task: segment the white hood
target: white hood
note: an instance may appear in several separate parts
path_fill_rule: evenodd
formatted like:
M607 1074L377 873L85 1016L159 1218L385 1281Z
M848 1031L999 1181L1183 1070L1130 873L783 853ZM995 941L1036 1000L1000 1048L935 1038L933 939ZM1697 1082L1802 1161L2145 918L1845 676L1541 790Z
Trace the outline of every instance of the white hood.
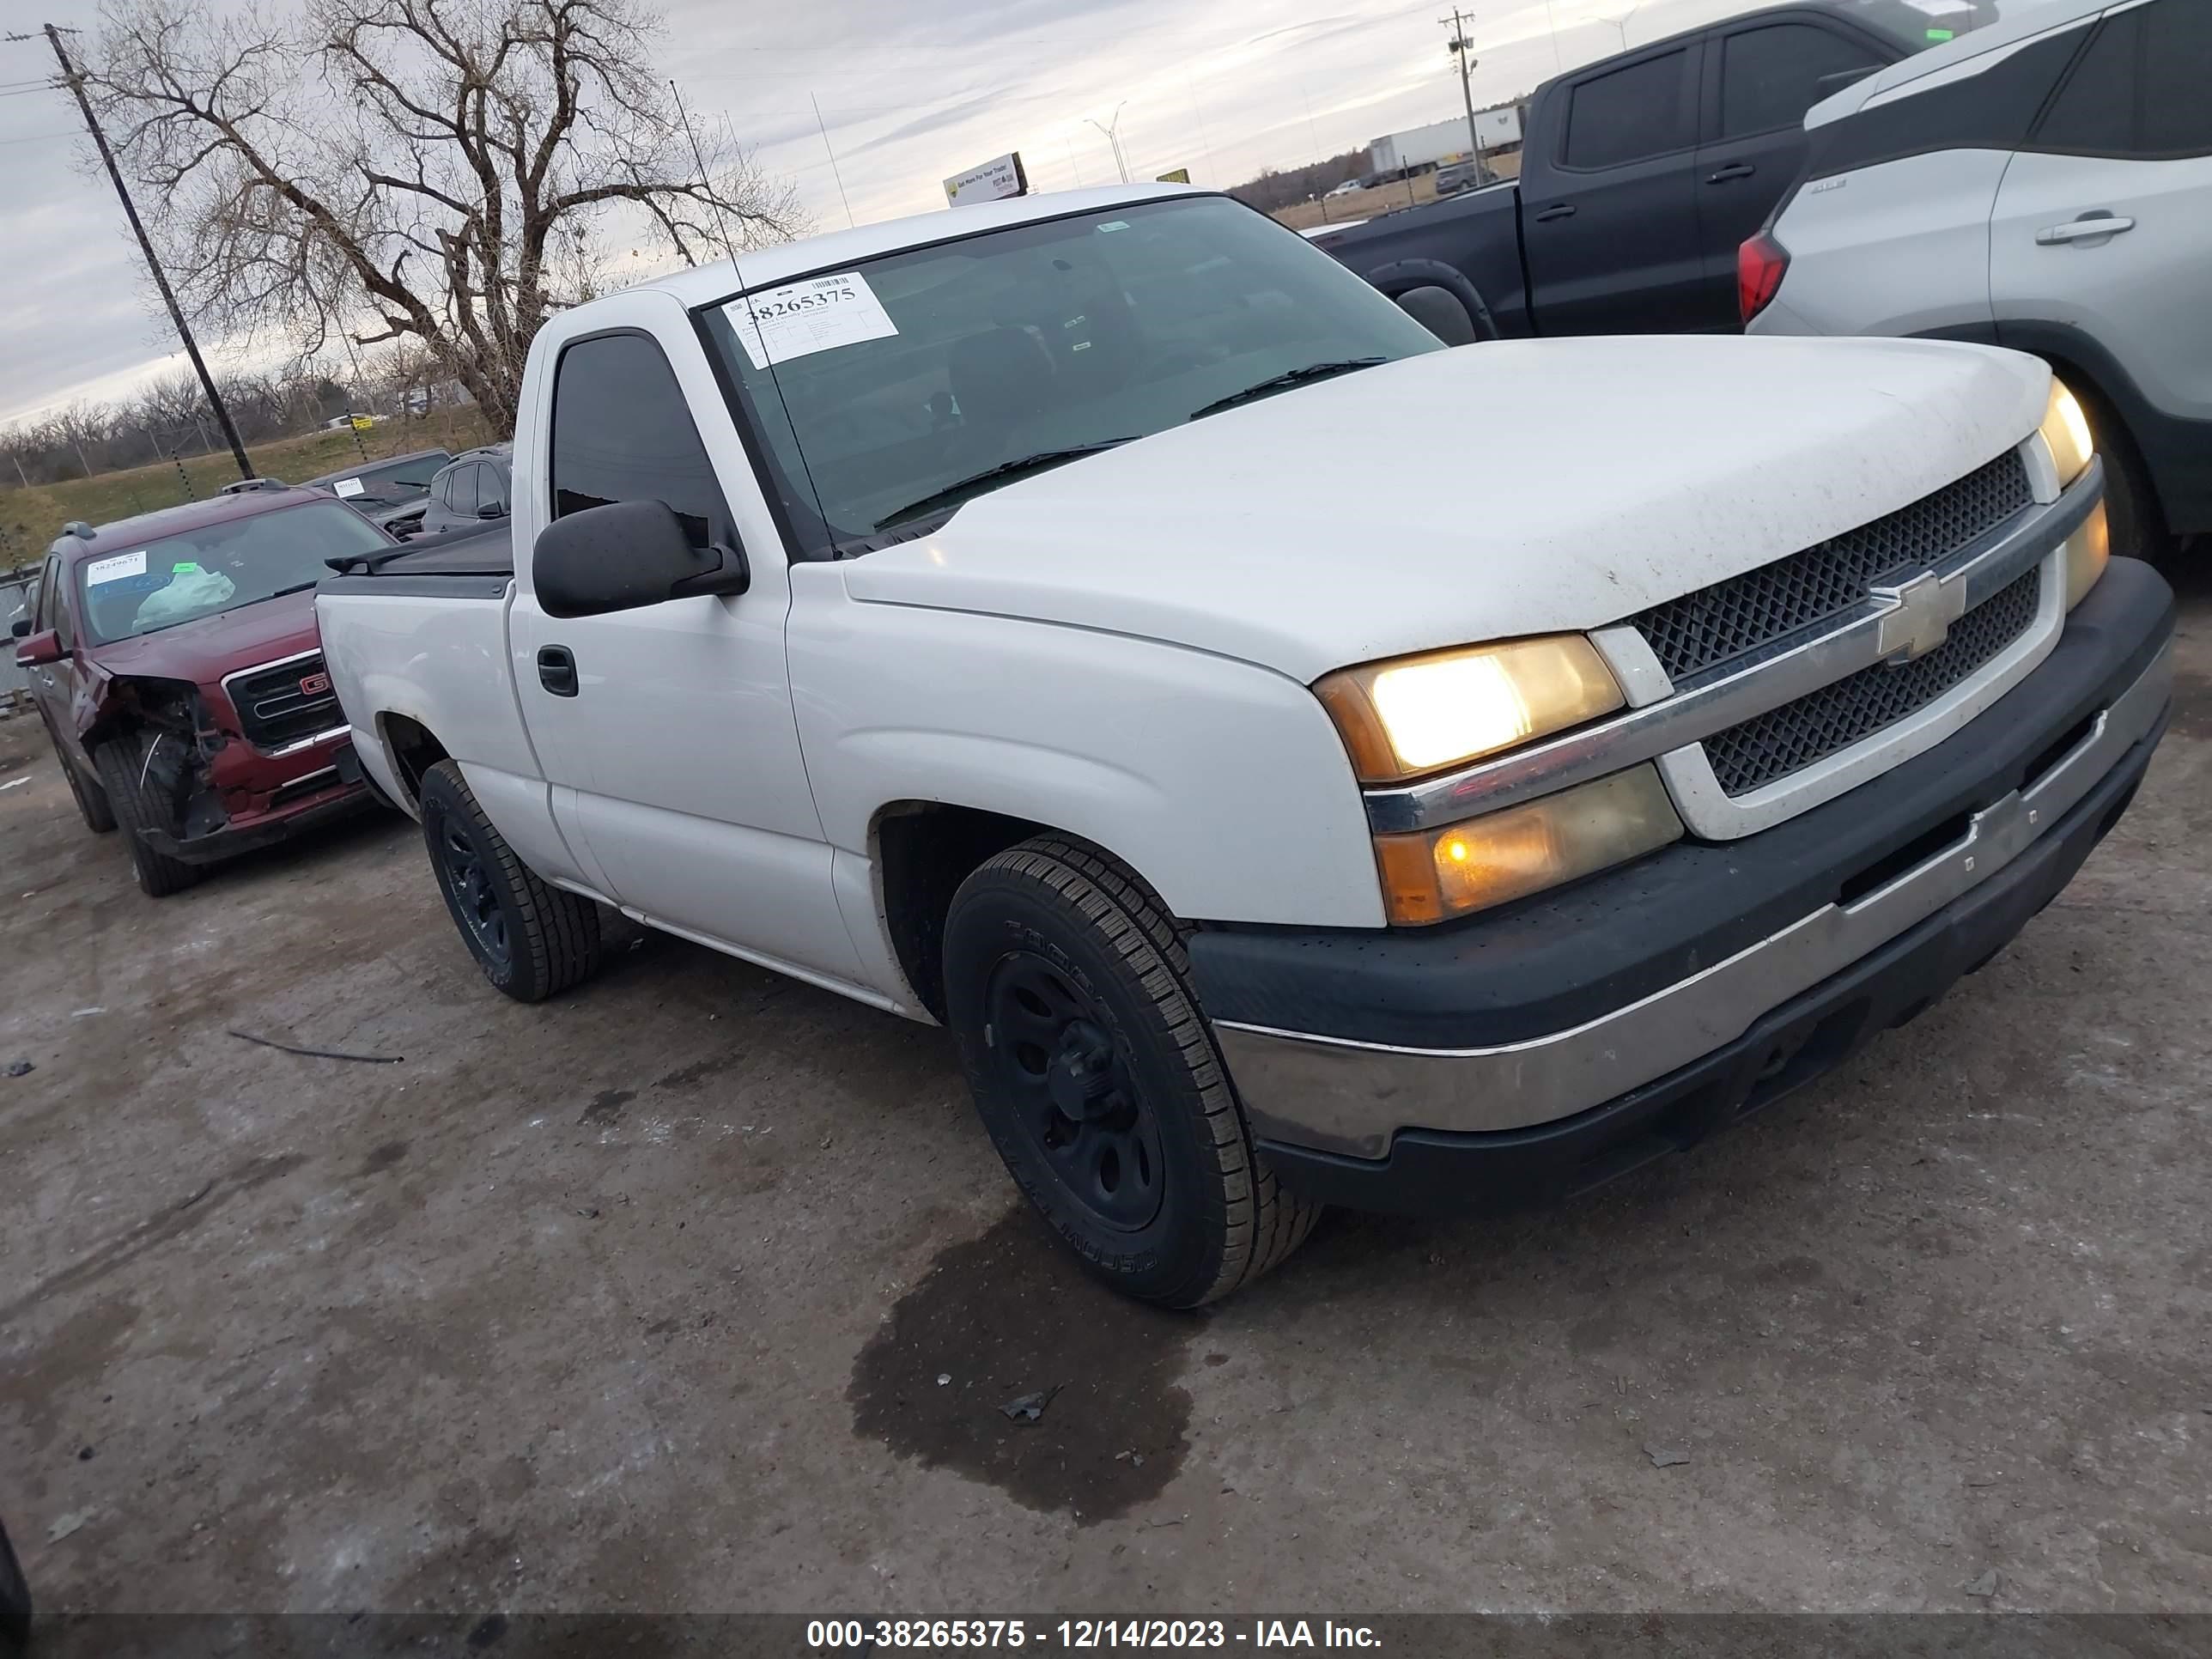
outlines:
M1972 470L2035 430L2047 399L2048 370L2034 358L1988 348L1914 341L1620 337L1485 343L1425 355L1280 394L1029 478L969 502L937 533L841 566L854 599L1017 617L1165 641L1262 665L1307 683L1334 668L1417 650L1607 623L1880 518Z

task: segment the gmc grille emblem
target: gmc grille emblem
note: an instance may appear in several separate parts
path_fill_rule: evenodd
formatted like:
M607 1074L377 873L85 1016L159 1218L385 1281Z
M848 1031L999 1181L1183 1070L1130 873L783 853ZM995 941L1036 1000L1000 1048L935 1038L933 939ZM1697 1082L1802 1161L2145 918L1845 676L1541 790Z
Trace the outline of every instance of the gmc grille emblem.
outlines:
M302 696L312 697L325 695L331 690L331 683L328 674L319 672L305 677L299 682L299 690Z

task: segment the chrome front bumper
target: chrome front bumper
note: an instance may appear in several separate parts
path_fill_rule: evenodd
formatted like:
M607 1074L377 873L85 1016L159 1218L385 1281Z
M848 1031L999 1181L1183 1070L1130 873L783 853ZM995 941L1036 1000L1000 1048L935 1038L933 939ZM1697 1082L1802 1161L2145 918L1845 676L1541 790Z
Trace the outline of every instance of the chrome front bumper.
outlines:
M2095 714L2083 737L2026 786L1977 812L1959 840L1850 903L1826 905L1698 973L1574 1028L1502 1047L1459 1049L1413 1048L1353 1042L1237 1021L1215 1021L1220 1048L1259 1138L1364 1159L1384 1157L1399 1129L1462 1133L1522 1129L1575 1115L1661 1078L1739 1038L1767 1012L1830 978L1990 879L2037 842L2159 725L2172 696L2172 665L2169 642L2127 688Z

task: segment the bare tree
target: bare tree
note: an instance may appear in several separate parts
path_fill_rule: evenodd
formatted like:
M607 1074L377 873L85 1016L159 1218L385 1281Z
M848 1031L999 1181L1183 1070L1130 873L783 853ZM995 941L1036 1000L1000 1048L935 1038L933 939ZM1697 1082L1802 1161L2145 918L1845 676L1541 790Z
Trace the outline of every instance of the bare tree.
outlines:
M801 223L792 188L769 177L725 129L702 131L703 168L647 56L661 20L635 0L310 0L298 19L199 0L109 0L100 55L85 77L125 161L148 188L158 236L188 307L235 341L279 327L304 358L343 330L359 344L410 340L428 349L501 428L511 430L527 345L548 315L598 286L602 218L627 210L687 261L787 236Z

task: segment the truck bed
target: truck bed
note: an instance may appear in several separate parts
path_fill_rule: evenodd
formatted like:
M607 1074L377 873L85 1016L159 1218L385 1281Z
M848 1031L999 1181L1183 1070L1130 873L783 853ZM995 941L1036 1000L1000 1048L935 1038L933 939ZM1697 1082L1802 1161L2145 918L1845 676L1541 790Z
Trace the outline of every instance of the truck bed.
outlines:
M331 562L339 574L319 585L319 593L371 593L391 597L418 593L425 597L497 599L503 596L514 575L514 554L510 530L505 523L456 532Z
M1315 245L1393 297L1419 283L1422 263L1458 272L1478 291L1500 338L1526 337L1535 331L1530 314L1519 222L1519 186L1514 180L1503 180L1440 200L1390 213L1338 232L1315 236Z

